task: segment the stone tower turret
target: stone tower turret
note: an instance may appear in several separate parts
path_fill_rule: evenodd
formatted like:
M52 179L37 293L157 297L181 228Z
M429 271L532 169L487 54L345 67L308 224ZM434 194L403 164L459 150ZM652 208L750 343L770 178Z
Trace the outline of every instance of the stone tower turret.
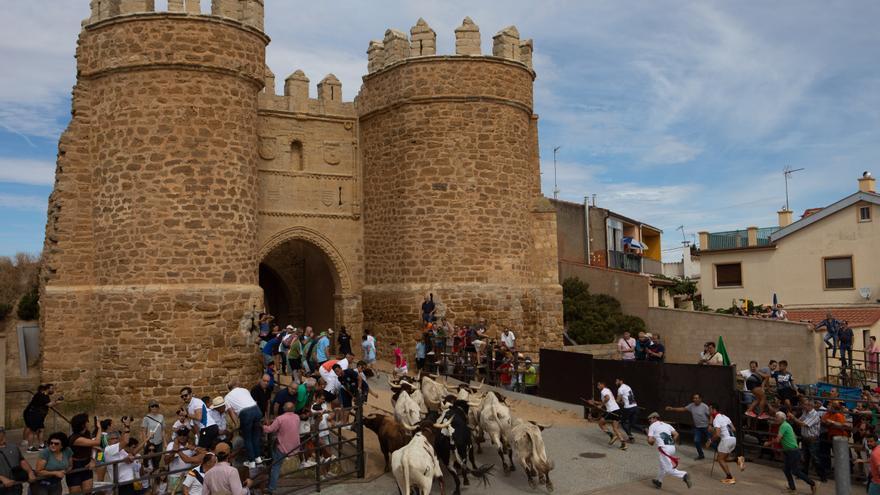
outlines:
M523 61L518 31L512 26L498 34L492 56L480 56L478 28L468 17L456 31L456 56L418 56L411 50L409 59L389 54L389 43L401 43L399 31L387 30L384 41L385 63L381 68L372 64L357 100L364 176L364 237L365 285L363 291L364 327L373 329L380 343L407 342L419 334L418 307L430 292L457 324L476 323L479 318L516 330L519 343L555 345L561 336L561 289L558 283L555 247L555 216L540 194L536 117L532 112L534 71ZM423 29L414 30L412 47Z
M77 50L78 81L74 89L71 122L60 140L55 189L50 198L43 277L43 380L59 384L71 397L108 397L104 407L130 407L154 396L168 405L179 402L177 392L182 386L244 379L256 371L245 333L237 327L243 312L261 304L262 292L257 284L256 237L257 99L268 77L264 59L268 38L261 32L263 0L213 0L211 15L200 14L198 0L169 1L170 12L153 12L153 0L91 0L91 17L84 22Z

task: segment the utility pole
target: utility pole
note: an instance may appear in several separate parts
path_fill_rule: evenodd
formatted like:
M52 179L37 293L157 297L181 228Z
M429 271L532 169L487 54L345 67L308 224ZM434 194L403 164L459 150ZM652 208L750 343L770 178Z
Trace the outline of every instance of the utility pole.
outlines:
M554 189L553 193L554 195L554 199L558 199L559 190L557 180L557 152L563 146L559 145L553 149L554 171Z
M788 182L794 172L805 170L805 168L792 169L790 165L786 165L783 172L785 181L785 210L790 212L789 201L789 193Z

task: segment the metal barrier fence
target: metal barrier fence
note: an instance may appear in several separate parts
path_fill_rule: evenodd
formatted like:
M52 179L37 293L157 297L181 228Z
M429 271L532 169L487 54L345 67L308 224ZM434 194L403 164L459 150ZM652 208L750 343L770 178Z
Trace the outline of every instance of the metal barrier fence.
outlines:
M298 466L285 474L283 468L275 494L295 493L307 489L320 492L321 488L351 477L361 478L365 477L365 465L363 420L363 404L358 404L353 407L334 409L326 413L333 414L344 414L347 419L354 413L354 420L332 425L328 432L328 443L321 446L321 430L313 426L308 436L302 437L300 449L277 462L283 462L291 458L307 459L314 455L316 463L308 467ZM92 489L80 492L85 495L98 493L119 495L119 487L147 481L152 485L171 475L184 475L195 466L189 466L183 469L171 470L167 466L125 482L119 480L120 464L129 462L125 459L67 471L67 475L91 471L101 467L106 468L111 480L96 481ZM249 471L242 481L248 478L266 483L270 471L276 460L269 464ZM133 456L134 461L140 461L142 465L153 459L161 459L170 453L179 453L190 449L182 448L175 451L164 451L146 455ZM24 486L43 480L58 480L56 476L42 476L29 481L18 481L5 488L9 489L16 486ZM355 434L352 438L345 438L342 432L350 430ZM321 416L326 412L309 412L309 418ZM230 456L230 463L242 449L238 448ZM274 452L274 439L270 438L270 450ZM322 454L329 450L332 456L325 459Z
M518 349L512 353L511 360L505 361L503 355L498 347L488 344L488 348L482 349L480 353L470 352L464 349L455 350L447 347L445 351L439 353L434 351L433 359L426 361L427 372L451 377L464 382L481 381L489 385L518 392L537 395L538 391L540 371L539 350L535 349ZM530 359L531 367L527 366L526 358Z

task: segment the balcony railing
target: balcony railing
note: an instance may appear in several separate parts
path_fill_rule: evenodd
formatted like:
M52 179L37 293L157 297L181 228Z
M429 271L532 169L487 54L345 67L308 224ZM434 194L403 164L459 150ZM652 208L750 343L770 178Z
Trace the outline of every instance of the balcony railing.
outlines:
M663 275L663 263L659 261L650 258L642 257L642 272L645 273L655 275Z
M617 269L637 273L641 273L642 269L642 257L634 254L627 253L616 251L609 251L608 264L609 268Z
M748 240L748 229L740 230L711 233L708 236L708 250L731 249L749 247ZM768 246L770 243L770 238L771 234L778 230L778 227L770 227L768 228L761 228L757 229L757 242L756 246Z

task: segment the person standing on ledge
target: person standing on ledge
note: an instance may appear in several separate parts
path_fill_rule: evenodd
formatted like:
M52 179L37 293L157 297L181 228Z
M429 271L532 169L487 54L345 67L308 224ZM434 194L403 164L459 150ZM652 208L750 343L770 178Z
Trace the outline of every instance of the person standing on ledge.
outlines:
M657 489L661 489L663 478L667 475L671 475L682 479L689 489L692 487L692 482L687 472L678 469L679 459L674 456L676 450L675 445L679 436L678 432L670 425L660 420L658 412L653 412L647 417L650 424L647 434L648 445L657 446L660 466L657 478L651 481Z
M430 323L435 321L436 306L433 299L433 293L431 293L425 297L421 307L422 319L425 323Z
M636 341L631 335L629 331L624 331L622 337L618 340L617 349L621 360L628 361L634 361L636 358L635 351L636 345Z

